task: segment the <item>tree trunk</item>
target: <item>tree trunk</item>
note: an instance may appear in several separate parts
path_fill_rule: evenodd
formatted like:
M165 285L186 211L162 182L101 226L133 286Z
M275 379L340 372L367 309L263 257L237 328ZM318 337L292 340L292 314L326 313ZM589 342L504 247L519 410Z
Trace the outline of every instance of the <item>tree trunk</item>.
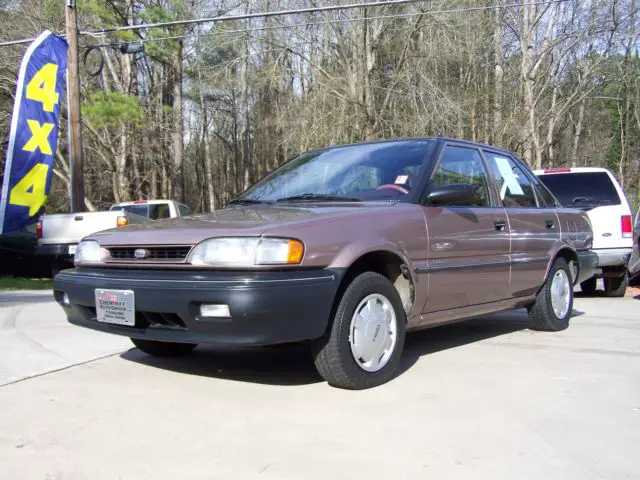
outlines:
M183 120L182 96L183 62L183 47L182 40L179 39L174 66L173 91L173 130L172 134L173 152L173 195L176 200L184 202L183 165L184 167Z
M162 162L161 169L161 174L162 198L167 199L171 197L170 186L171 186L171 182L168 177L167 172L167 164L164 162Z
M157 199L158 197L158 168L155 167L157 166L153 166L151 172L151 181L150 179L151 185L150 194L152 199Z
M363 101L365 108L365 122L364 126L365 132L365 139L371 139L377 132L373 132L371 127L374 125L376 119L375 104L375 97L373 93L371 82L371 73L375 67L376 57L375 43L376 39L371 37L375 35L373 31L374 26L370 20L365 20L362 27L363 31L363 46L365 62L363 64L364 69L362 73L363 87ZM366 8L363 12L364 19L368 16Z
M483 123L483 139L485 144L490 144L491 140L492 133L492 129L489 128L490 108L489 81L489 68L484 68L483 91L483 109L482 113Z
M530 0L528 0L523 7L523 13L521 39L521 76L523 83L524 96L523 102L527 120L527 129L524 143L525 147L524 156L525 161L537 169L542 168L542 160L535 108L535 102L534 89L535 85L534 70L534 30L532 26L535 16L535 4Z
M207 110L202 90L202 81L200 68L198 68L199 87L199 93L202 116L202 140L204 155L204 167L206 183L206 192L207 192L205 204L210 212L215 211L215 196L213 172L214 167L212 161L210 150L208 131L209 128Z
M122 124L120 130L120 147L116 161L116 165L117 183L116 187L120 201L126 201L130 200L129 184L126 167L127 161L128 145L129 145L127 132L128 128L126 124Z
M557 101L558 88L554 86L552 93L551 105L549 113L549 117L548 124L546 141L548 156L548 165L553 168L554 164L554 132L557 119L556 105Z
M493 96L493 143L497 146L502 146L502 127L503 77L504 73L503 68L502 35L502 8L494 8L494 15L493 47L494 63Z
M242 190L246 190L250 186L251 172L251 147L250 143L251 137L250 127L249 88L249 65L250 59L249 42L248 38L245 43L244 58L242 63L241 74L241 96L240 100L241 108L241 132L242 154L242 169L243 177Z
M477 100L474 98L472 105L471 114L471 133L472 141L477 141L477 115L476 111L477 109L476 104L477 106Z
M626 171L627 143L627 134L626 130L627 126L627 114L630 107L629 97L626 95L625 105L619 114L620 122L620 154L618 174L618 179L621 187L624 189L626 185Z
M583 125L585 106L585 101L584 99L580 101L578 115L578 119L575 125L574 130L574 134L572 139L571 158L571 167L577 167L577 158L579 143Z

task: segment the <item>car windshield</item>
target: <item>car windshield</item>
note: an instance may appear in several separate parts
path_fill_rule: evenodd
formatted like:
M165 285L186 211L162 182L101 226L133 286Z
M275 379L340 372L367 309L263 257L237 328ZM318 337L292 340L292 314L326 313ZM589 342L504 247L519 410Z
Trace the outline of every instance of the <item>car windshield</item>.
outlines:
M249 189L244 195L237 199L235 203L243 203L303 201L327 201L400 200L406 199L413 188L418 185L419 175L426 156L429 140L413 140L375 143L338 147L302 153L289 162L274 171Z
M585 207L603 205L620 205L621 201L616 190L607 173L603 172L586 172L582 173L568 173L539 175L540 179L554 195L563 206L570 207Z

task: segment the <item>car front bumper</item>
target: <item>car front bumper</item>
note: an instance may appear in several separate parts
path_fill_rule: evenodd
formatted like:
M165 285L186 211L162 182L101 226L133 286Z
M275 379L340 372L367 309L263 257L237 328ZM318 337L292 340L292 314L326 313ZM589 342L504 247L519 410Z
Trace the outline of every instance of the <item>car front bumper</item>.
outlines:
M160 341L228 345L266 345L301 341L317 338L323 335L327 327L333 303L342 275L341 271L322 269L318 270L245 272L111 269L71 269L59 273L54 279L54 296L65 311L70 323L110 333L136 338ZM133 290L135 298L135 327L97 322L95 306L95 289ZM228 305L231 316L224 318L206 318L200 316L200 304L219 304Z

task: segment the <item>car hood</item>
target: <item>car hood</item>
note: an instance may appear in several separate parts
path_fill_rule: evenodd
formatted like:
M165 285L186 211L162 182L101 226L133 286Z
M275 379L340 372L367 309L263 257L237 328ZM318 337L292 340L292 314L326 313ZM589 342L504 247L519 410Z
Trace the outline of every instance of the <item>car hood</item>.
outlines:
M210 237L277 235L279 230L327 220L355 215L371 215L371 209L389 208L397 202L359 202L359 203L287 205L266 204L246 206L231 206L213 213L157 221L108 230L94 234L86 238L96 240L103 245L192 245Z

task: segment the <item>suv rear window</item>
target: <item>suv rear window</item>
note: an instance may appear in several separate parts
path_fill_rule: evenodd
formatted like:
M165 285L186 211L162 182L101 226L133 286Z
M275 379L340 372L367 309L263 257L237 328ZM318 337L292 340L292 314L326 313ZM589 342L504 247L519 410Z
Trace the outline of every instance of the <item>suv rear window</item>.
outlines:
M539 175L540 179L554 195L563 206L570 207L574 207L598 205L620 205L621 201L617 192L607 173L603 172L586 172L582 173L570 173Z

